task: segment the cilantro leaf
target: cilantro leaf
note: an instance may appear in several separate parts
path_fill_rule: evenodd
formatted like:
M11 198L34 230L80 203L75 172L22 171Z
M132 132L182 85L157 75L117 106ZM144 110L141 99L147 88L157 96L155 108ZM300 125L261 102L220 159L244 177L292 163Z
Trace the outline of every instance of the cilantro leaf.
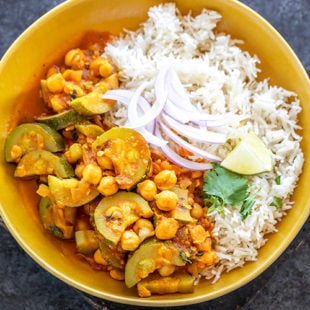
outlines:
M242 220L244 220L252 213L252 209L255 203L255 199L254 196L250 195L244 200L244 201L240 210L240 212Z
M281 183L281 176L277 176L275 179L275 183L278 185L282 184Z
M208 212L217 211L222 215L224 214L224 209L225 205L237 206L241 206L240 212L243 220L252 212L252 208L255 202L255 198L249 195L249 187L247 178L239 174L230 171L222 167L218 164L215 164L213 169L206 172L204 177L203 194L203 198L205 203L210 203L211 205L208 210Z
M273 200L270 205L271 206L273 206L278 209L281 208L282 208L282 199L279 197L275 196L273 199Z
M182 260L187 264L191 264L193 263L191 259L188 257L184 251L180 251L180 253L179 253Z
M222 203L228 204L234 206L240 206L248 195L248 191L249 187L246 178L236 173L229 171L216 163L213 170L209 170L206 174L204 178L204 183L203 190L205 195L210 196L215 196L219 198Z

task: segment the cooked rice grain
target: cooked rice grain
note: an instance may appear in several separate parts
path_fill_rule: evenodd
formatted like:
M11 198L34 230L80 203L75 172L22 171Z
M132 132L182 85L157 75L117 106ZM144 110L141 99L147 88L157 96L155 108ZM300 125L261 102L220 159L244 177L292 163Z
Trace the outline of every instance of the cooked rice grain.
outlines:
M215 232L219 241L217 248L219 260L219 264L204 271L203 275L216 281L222 272L229 271L257 258L258 249L266 243L266 234L278 231L276 225L292 206L290 199L301 172L304 158L300 145L301 138L297 133L299 129L297 118L301 110L298 98L295 94L280 87L270 86L267 80L257 82L259 59L238 47L242 42L231 38L228 34L215 34L216 25L222 17L216 12L204 9L198 16L189 15L182 16L173 3L150 7L148 20L135 32L127 31L107 46L105 53L120 68L121 88L136 89L142 82L154 79L162 65L167 62L175 61L175 68L192 101L199 109L214 113L232 112L249 116L248 120L244 126L238 128L224 127L216 130L226 133L232 140L241 137L245 132L254 131L264 142L271 151L275 162L275 167L272 172L250 178L252 192L256 195L256 201L252 214L242 222L238 208L226 207L225 217L215 213L211 215L215 223ZM235 146L227 142L224 146L213 145L209 146L199 145L207 150L223 157ZM110 118L122 126L126 121L126 108L119 104L118 109ZM283 197L283 207L279 209L269 206L274 196ZM151 103L154 99L154 91L150 88L145 91L144 95ZM275 181L276 176L281 176L281 184L277 185Z

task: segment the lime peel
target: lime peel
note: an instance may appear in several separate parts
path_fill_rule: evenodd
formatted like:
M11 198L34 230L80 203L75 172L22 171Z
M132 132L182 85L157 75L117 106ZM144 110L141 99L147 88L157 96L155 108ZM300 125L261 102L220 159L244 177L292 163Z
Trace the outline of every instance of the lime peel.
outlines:
M272 171L274 164L271 152L257 135L252 132L246 134L236 146L225 158L221 163L221 166L229 170L240 174L247 175L253 175Z

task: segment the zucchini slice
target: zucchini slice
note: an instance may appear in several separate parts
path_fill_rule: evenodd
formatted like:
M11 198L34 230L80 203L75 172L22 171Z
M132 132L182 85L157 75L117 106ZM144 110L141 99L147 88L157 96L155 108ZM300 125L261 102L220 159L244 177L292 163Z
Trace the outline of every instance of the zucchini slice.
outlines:
M94 151L104 150L104 155L111 159L116 173L116 181L119 185L120 189L130 190L139 182L145 178L150 169L151 163L151 157L149 147L142 135L133 129L120 127L114 127L96 138L92 145Z
M98 92L93 91L81 97L72 100L70 104L74 110L76 110L79 114L87 116L91 116L93 115L106 113L112 109L114 105L114 101L110 100L106 100L102 99L102 94Z
M149 297L152 293L157 294L161 294L184 293L192 293L194 290L194 277L187 273L183 272L176 272L169 276L163 277L156 273L155 273L140 281L137 286L138 293L140 297Z
M75 178L61 179L52 175L48 175L48 184L51 194L57 203L64 206L73 207L78 207L83 205L95 199L99 195L99 191L94 187L93 187L88 183L84 181Z
M94 230L80 230L75 232L75 240L78 253L79 252L86 255L94 253L98 248L99 247L99 243ZM71 208L69 209L76 210L76 208L75 208Z
M128 288L132 287L138 283L141 280L145 278L156 270L168 264L176 266L184 266L186 263L181 257L178 249L174 246L172 242L166 241L162 242L155 239L150 239L143 242L137 250L133 252L132 256L129 257L127 263L125 267L125 283Z
M103 258L108 264L114 268L122 270L124 269L125 261L125 254L118 251L117 252L117 248L108 246L103 240L100 240L99 242L99 246L101 254Z
M152 216L153 212L146 200L145 200L139 195L133 192L119 192L111 196L103 198L99 203L94 212L94 220L97 231L102 235L107 244L115 246L119 241L122 234L128 226L132 224L141 217L148 218Z
M25 154L19 161L15 170L14 177L29 177L39 175L49 175L53 174L61 178L68 178L73 176L74 172L72 167L65 159L45 150L38 150L34 151L31 151Z
M41 197L39 204L39 211L40 219L42 223L43 227L56 237L63 239L72 239L74 236L74 226L76 213L76 209L66 207L62 208L52 203L51 199L48 197Z
M83 124L79 124L75 125L75 127L79 133L80 133L88 137L95 138L103 133L104 133L104 129L97 125L90 123L85 123Z
M191 223L195 221L195 219L191 216L190 212L190 208L188 202L188 191L187 189L183 189L178 186L174 186L171 191L175 192L178 196L178 203L175 209L171 212L171 216L177 220L183 223Z
M4 149L5 153L5 158L7 162L15 162L19 161L22 156L26 153L30 151L44 149L51 152L58 152L64 150L64 144L62 136L58 132L52 128L45 124L29 123L25 123L16 127L10 132L5 141Z
M86 116L80 114L73 109L71 109L60 113L46 116L41 116L36 119L37 122L46 124L47 125L56 130L60 130L65 128L68 126L73 125L80 122L86 118Z

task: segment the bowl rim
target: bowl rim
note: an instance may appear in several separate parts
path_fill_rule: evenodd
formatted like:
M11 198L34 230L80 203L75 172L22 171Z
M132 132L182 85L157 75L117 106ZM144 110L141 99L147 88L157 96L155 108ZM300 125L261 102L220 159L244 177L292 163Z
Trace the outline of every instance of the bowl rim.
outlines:
M172 297L173 304L169 304L169 299L141 299L116 296L112 294L99 292L73 280L59 272L56 268L45 263L35 250L28 246L12 225L10 220L5 211L0 201L0 216L3 220L10 233L25 252L37 262L41 266L50 273L59 279L77 289L97 297L120 303L133 305L150 307L155 306L159 307L170 306L180 306L188 304L194 304L218 298L234 291L247 284L260 275L272 264L278 259L292 242L307 221L310 213L310 204L304 208L304 215L302 220L295 224L287 237L287 242L281 244L276 252L268 258L263 261L259 269L242 277L237 284L232 284L213 294L210 298L206 299L204 295L194 296L191 297L187 295L183 298L173 299ZM1 68L4 67L11 55L17 47L20 41L24 39L29 34L29 30L39 28L41 24L47 17L51 19L56 16L61 11L72 4L73 0L66 0L45 13L30 25L17 37L4 54L0 62L0 75L1 73ZM256 20L270 31L281 43L294 59L295 63L303 73L304 77L309 80L308 76L305 69L297 56L291 47L278 31L263 17L247 5L236 0L228 0L251 14ZM76 5L87 0L74 0Z

